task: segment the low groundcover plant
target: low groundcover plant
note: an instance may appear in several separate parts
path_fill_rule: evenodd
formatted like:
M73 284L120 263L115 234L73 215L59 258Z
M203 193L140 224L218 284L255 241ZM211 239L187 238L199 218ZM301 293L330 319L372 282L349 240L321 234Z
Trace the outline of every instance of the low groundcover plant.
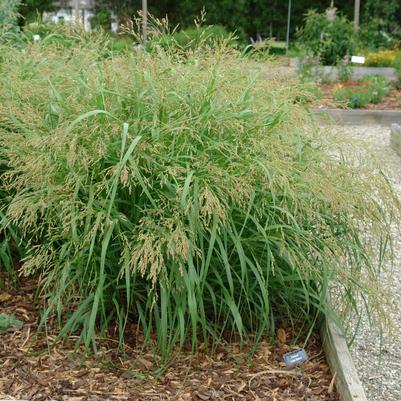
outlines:
M139 48L130 53L105 58L99 56L105 45L103 41L76 41L74 46L66 48L45 40L27 45L24 50L3 45L0 66L0 110L1 210L3 235L12 229L14 239L8 246L23 246L22 275L39 277L40 295L46 304L42 322L58 316L61 336L77 331L86 345L96 344L96 337L105 335L112 325L123 342L128 322L136 322L147 343L155 342L164 355L189 340L194 348L200 341L216 343L223 338L254 339L274 333L277 322L303 323L305 331L312 328L320 316L333 310L326 299L333 289L339 302L353 303L361 293L371 314L381 313L377 277L387 246L390 218L398 219L399 207L387 180L363 163L347 164L335 149L337 143L320 132L297 99L302 98L302 85L258 79L234 49L221 43L184 51L159 48L150 53ZM370 255L371 240L382 251L379 262Z
M380 103L389 90L388 85L388 81L383 77L376 75L369 75L357 81L349 81L342 84L339 84L334 88L333 93L335 99L349 107L354 108L363 107L369 104L375 104Z

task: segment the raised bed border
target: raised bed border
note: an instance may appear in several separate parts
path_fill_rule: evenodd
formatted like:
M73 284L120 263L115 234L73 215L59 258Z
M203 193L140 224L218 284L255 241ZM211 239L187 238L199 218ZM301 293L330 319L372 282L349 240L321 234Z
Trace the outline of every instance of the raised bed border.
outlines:
M366 395L353 362L348 346L344 337L336 325L332 320L327 319L321 329L322 347L326 357L329 366L333 375L335 375L335 384L340 397L340 401L367 401Z
M350 77L354 80L358 80L365 77L369 75L381 75L390 81L394 81L398 79L397 72L396 68L390 67L383 67L361 66L356 66L352 65L354 66L350 66ZM321 76L331 81L337 81L339 74L338 67L334 66L317 66L313 67L311 71L313 76L317 77ZM300 70L303 63L303 58L289 58L289 66Z
M353 80L358 80L370 75L380 75L390 81L397 81L397 72L395 68L389 67L365 67L351 66L350 69L350 78ZM338 67L326 66L319 67L312 68L312 74L317 77L321 76L332 81L337 81L339 78L339 72Z
M395 123L401 123L401 110L384 110L362 109L354 109L350 110L346 109L315 109L311 111L313 116L319 123L326 124L332 124L334 123L342 125L364 125L373 124L390 126Z

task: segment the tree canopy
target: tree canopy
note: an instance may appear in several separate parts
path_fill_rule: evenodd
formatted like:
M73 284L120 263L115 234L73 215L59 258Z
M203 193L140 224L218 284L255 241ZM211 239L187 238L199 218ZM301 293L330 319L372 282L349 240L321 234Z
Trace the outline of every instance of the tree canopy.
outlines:
M43 12L52 10L54 2L53 0L25 0L21 3L20 10L20 14L27 20L35 19L38 16L42 16Z
M237 31L238 35L254 36L258 33L263 36L271 36L281 39L285 37L288 7L288 2L281 0L197 0L160 0L156 1L148 0L148 7L150 12L157 17L168 15L169 20L173 25L178 24L184 28L192 24L194 19L205 9L208 23L224 25L228 30ZM362 5L361 13L362 21L366 21L375 15L380 18L383 28L393 31L399 29L399 16L401 12L401 3L397 0L366 0ZM298 0L292 2L291 29L292 35L297 28L302 26L304 17L307 11L312 8L321 11L330 6L331 0ZM130 16L141 8L141 0L101 0L102 6L113 9L119 17ZM354 1L346 0L336 0L333 5L343 14L352 20L354 9Z
M193 24L194 19L205 9L206 13L206 22L210 24L219 24L243 37L255 36L259 33L262 37L271 36L280 39L284 39L286 30L288 6L288 1L278 0L159 0L148 0L148 6L150 13L157 17L163 17L167 15L172 25L179 25L184 28ZM392 33L400 33L400 25L399 16L401 12L401 2L397 0L367 0L362 2L361 17L362 22L375 18L377 28ZM307 11L312 8L320 12L330 6L331 0L298 0L292 2L291 25L291 35L299 27L303 26L303 18ZM96 0L96 7L98 11L106 9L114 11L118 17L124 19L129 18L141 9L141 0ZM27 17L50 10L53 4L53 0L25 0L21 9L21 14ZM334 5L342 14L351 19L353 18L354 0L335 0Z

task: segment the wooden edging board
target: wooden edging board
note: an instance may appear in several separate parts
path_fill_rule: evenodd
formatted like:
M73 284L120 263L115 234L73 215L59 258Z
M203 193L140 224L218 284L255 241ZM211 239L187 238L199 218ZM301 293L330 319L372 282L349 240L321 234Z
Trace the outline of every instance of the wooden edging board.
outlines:
M392 149L400 156L401 156L401 118L399 121L400 124L395 123L391 125L390 146L391 144Z
M323 349L325 353L327 361L329 365L333 375L335 375L336 388L340 396L340 401L367 401L366 395L363 388L352 359L348 346L344 337L336 325L332 320L327 319L321 330L321 334Z
M365 125L369 124L388 125L401 122L401 110L376 110L354 109L350 110L346 109L315 109L311 111L313 116L319 123L325 124L326 123L331 124L333 123L343 125Z

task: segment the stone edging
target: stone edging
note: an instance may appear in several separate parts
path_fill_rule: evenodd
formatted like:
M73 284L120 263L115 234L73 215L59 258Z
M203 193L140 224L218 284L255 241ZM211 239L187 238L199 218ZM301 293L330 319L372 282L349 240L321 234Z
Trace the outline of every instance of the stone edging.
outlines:
M351 80L357 80L361 79L370 75L380 75L390 81L397 81L397 73L395 68L389 67L362 67L352 66L350 68ZM313 76L318 77L320 76L330 80L331 81L337 81L339 77L339 70L337 67L325 66L321 66L319 67L315 67L312 71Z
M312 114L319 123L335 123L345 125L366 125L371 124L390 125L396 123L401 123L401 110L382 110L360 109L312 109Z
M353 80L357 80L365 77L369 75L380 75L391 81L394 81L398 79L398 75L396 69L392 67L383 67L363 66L349 65L349 71ZM311 71L312 75L316 77L323 77L332 81L338 80L339 70L337 66L314 66ZM306 59L298 56L297 58L290 58L288 65L299 70L301 69Z
M335 382L337 390L340 396L340 401L367 401L366 395L363 388L352 360L351 355L344 337L340 332L338 328L334 322L328 319L321 329L321 335L323 347L326 357L328 363L332 372L335 377Z

